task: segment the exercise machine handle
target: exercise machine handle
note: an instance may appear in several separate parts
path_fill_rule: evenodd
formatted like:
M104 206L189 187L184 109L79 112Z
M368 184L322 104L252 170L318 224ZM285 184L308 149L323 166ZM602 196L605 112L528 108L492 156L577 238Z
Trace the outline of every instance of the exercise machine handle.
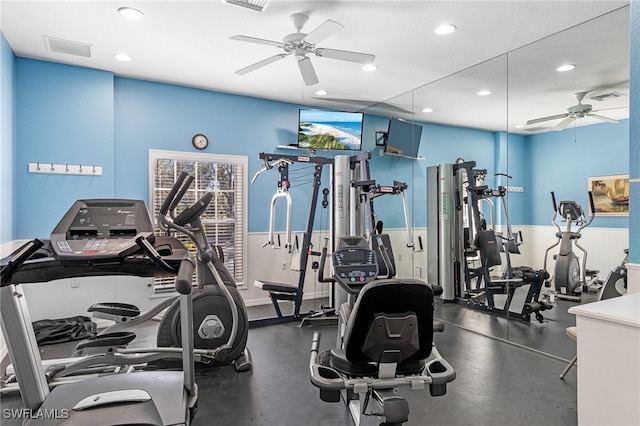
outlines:
M138 236L135 241L145 255L157 266L164 271L169 273L176 274L176 269L169 265L162 257L148 240L143 236Z
M276 246L274 242L275 214L276 203L279 198L285 198L286 204L286 233L285 246L290 254L292 247L291 243L292 203L291 196L285 186L283 185L273 196L271 201L269 231L269 241L264 245L272 245L274 249Z
M324 271L326 260L328 249L328 245L329 239L325 237L323 246L320 257L318 275L318 282L335 282L334 278L324 278Z
M176 181L170 191L168 195L165 199L159 211L161 215L165 216L170 207L172 202L175 198L178 191L181 188L184 181L188 175L186 172L182 172L178 177Z
M588 191L588 194L590 206L590 216L595 216L596 208L595 210L595 205L593 200L593 196L591 191Z
M19 249L17 253L0 271L1 279L0 279L2 286L9 282L12 274L18 268L45 244L37 238L26 243Z
M378 248L379 248L382 259L387 269L387 275L384 279L389 279L394 277L396 275L396 271L393 263L389 254L387 246L384 243L381 237L376 236L378 244Z
M176 277L175 284L175 288L178 293L183 295L191 293L194 269L194 265L192 261L187 259L181 261Z
M169 209L169 212L172 217L175 217L174 213L177 206L180 202L188 189L191 185L195 177L188 175L187 179L181 187L178 193L175 197ZM182 172L185 173L187 172Z
M554 213L557 213L558 208L554 192L552 191L551 190L551 195L553 206Z
M198 222L200 217L204 212L213 198L213 194L211 192L207 192L204 196L201 197L198 201L178 215L174 220L174 224L180 226L184 226L187 224L191 224L195 227L198 226Z

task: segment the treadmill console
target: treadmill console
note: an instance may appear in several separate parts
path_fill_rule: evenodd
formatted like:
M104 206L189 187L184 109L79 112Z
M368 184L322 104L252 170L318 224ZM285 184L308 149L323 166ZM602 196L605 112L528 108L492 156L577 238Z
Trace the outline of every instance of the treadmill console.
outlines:
M114 199L77 200L54 229L51 235L51 246L57 258L63 262L93 262L100 261L104 262L117 261L139 250L138 246L135 241L137 236L141 235L153 242L153 226L144 201L140 200Z
M378 267L375 252L369 248L365 239L360 237L341 237L339 243L338 248L333 254L334 277L343 288L350 293L357 294L364 285L376 279L378 274Z

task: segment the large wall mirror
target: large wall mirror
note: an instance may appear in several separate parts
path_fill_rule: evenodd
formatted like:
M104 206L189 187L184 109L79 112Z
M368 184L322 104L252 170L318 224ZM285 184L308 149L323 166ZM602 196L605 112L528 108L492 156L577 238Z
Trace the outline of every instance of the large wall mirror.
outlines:
M419 160L401 160L386 157L375 151L372 174L378 171L395 174L409 181L409 206L416 235L422 236L425 252L400 248L402 275L426 279L427 261L427 168L442 163L455 163L459 158L476 162L478 168L488 169L483 183L491 188L510 187L505 197L512 229L522 240L517 253L510 257L513 266L530 266L535 269L542 268L546 248L555 241L555 230L550 224L552 213L549 191L579 190L576 199L587 210L587 178L566 176L563 169L581 169L580 161L588 170L603 170L598 164L602 152L580 143L585 134L602 134L603 151L614 139L628 149L619 151L621 165L628 163L629 7L627 6L419 88L365 110L377 130L386 128L389 119L398 118L423 125ZM544 313L545 321L525 323L510 316L504 318L453 303L437 304L436 315L448 322L479 333L506 340L565 359L571 359L575 353L575 343L565 336L565 326L574 324L575 319L567 311L572 302L560 301L558 306ZM483 207L483 214L496 230L506 233L507 221L499 202L494 202L495 216L488 205ZM600 260L597 248L589 259L600 271L600 279L605 279L612 262ZM520 312L527 292L526 286L515 291L510 310ZM606 229L612 223L624 232L625 222L600 222L595 225ZM555 69L565 63L577 66L573 71L560 72ZM506 297L495 297L495 305L502 308ZM541 146L550 146L547 153L533 152ZM505 254L495 272L499 273L505 262ZM586 242L585 247L597 246L598 241ZM541 145L551 140L558 140L557 145ZM553 258L546 267L553 274ZM616 134L609 139L606 135L611 129ZM592 105L590 110L576 105ZM628 172L628 164L620 172ZM482 95L484 89L492 93Z

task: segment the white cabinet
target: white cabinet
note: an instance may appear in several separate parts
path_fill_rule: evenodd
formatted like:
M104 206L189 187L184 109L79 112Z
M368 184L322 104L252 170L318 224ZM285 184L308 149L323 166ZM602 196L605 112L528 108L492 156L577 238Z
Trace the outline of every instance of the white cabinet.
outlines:
M568 312L576 315L577 335L577 345L578 421L579 425L610 426L625 425L636 426L640 425L640 292L616 298L573 307Z

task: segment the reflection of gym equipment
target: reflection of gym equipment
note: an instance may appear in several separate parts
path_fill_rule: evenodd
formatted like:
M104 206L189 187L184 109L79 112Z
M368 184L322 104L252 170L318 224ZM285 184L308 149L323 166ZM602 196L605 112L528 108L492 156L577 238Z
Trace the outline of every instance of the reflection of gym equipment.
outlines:
M150 232L138 232L137 226L150 222L143 202L135 200L87 200L77 201L52 234L49 241L32 240L7 259L2 260L1 282L2 326L25 408L32 413L50 413L45 416L36 416L24 424L113 424L115 419L120 424L189 424L197 409L197 391L194 370L193 333L191 290L194 267L192 257L179 240L172 237L155 237ZM183 371L137 371L133 368L124 368L117 374L108 374L58 386L51 390L44 370L21 285L36 282L47 282L55 279L106 275L159 276L176 276L175 286L180 296L182 350L166 351L181 354ZM129 355L126 364L132 367L146 360L152 353L138 357ZM118 357L112 353L109 358Z
M587 259L587 251L577 242L581 237L581 231L592 223L594 217L594 213L587 219L581 206L574 201L567 200L556 203L555 193L551 192L554 211L552 223L557 229L556 236L559 240L545 251L544 267L546 270L549 251L559 245L559 251L554 256L555 264L553 276L546 284L547 288L551 286L551 281L553 281L558 298L575 301L582 300L579 295L583 292L596 292L600 284L598 277L599 271L586 269ZM574 243L583 253L582 268L578 257L573 250ZM567 224L564 232L555 220L559 214ZM591 211L595 212L592 193L588 192ZM578 226L577 231L572 231L572 225Z
M598 300L603 300L620 296L627 293L627 273L626 264L628 260L629 249L624 249L625 256L621 264L615 267L610 273L599 291Z
M541 311L553 308L541 295L541 288L548 275L546 270L535 270L526 267L512 268L510 254L519 253L517 235L511 231L506 200L506 188L491 189L483 183L487 170L475 168L475 161L427 167L427 178L428 276L428 281L439 283L443 288L442 300L446 302L454 302L494 314L529 322L532 313L540 323L543 319ZM506 225L506 235L489 228L481 213L480 203L488 203L491 209L491 226L495 226L493 199L501 204ZM527 287L527 292L521 309L517 310L512 307L516 290ZM491 276L492 268L503 265L501 252L505 257L505 264L500 276ZM505 296L503 307L498 306L496 299L498 295Z
M334 278L348 295L348 300L340 307L338 347L318 354L321 334L314 332L310 360L310 376L312 384L320 389L320 398L326 402L339 402L342 398L347 404L356 425L372 424L400 425L408 420L409 410L408 401L397 393L398 387L409 387L413 390L424 390L428 384L431 396L445 395L447 383L455 379L455 371L441 356L433 344L433 312L434 294L431 286L421 281L413 279L396 279L376 280L378 271L377 256L363 237L342 237L333 256ZM393 268L387 263L387 269Z

